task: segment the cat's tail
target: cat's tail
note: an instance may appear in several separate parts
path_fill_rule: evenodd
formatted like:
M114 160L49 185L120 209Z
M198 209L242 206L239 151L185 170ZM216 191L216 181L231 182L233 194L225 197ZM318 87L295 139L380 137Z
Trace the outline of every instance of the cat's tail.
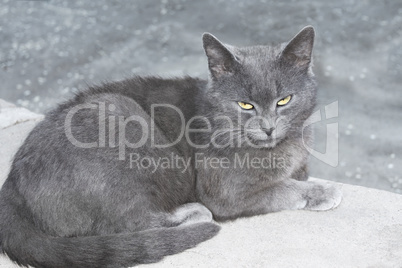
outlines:
M133 233L125 233L101 236L65 237L53 237L45 234L35 227L34 223L24 217L24 211L8 206L0 202L0 238L2 251L8 255L10 259L21 265L45 268L64 267L129 267L139 264L157 262L165 256L181 252L213 237L221 228L217 224L207 222L168 228L154 229Z

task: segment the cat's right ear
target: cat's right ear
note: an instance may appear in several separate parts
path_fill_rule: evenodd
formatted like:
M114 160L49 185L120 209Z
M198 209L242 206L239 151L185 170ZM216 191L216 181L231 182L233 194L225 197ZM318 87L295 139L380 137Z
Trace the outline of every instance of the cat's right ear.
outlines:
M216 79L222 76L226 75L230 75L234 73L236 65L238 62L234 54L222 43L215 37L209 33L204 33L202 38L203 40L203 46L208 59L209 70L210 70L212 77Z
M311 26L306 26L288 43L282 52L281 57L289 63L299 67L306 68L311 66L312 54L313 47L315 35L315 29Z

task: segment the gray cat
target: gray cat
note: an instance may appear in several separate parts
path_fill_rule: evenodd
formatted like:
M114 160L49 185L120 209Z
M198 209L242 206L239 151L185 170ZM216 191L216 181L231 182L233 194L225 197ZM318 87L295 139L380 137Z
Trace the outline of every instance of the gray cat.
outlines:
M221 221L289 209L328 210L338 206L342 193L334 186L307 181L307 151L303 144L312 145L312 130L302 126L312 113L315 104L316 84L312 70L311 56L314 39L314 28L306 27L289 42L275 47L259 46L240 48L223 44L209 33L203 35L203 42L211 75L208 81L192 78L164 79L153 77L136 77L87 89L47 114L45 119L35 127L15 156L10 173L0 192L0 239L2 251L18 264L39 267L126 267L138 264L157 262L167 255L176 254L213 237L221 228L212 220Z

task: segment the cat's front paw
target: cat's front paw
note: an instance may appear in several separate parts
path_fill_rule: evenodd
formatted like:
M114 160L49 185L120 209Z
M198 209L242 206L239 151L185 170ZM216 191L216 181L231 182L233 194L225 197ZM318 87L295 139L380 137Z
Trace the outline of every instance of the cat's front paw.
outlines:
M169 219L177 225L188 225L203 222L212 222L213 220L212 212L209 210L203 205L199 203L187 203L177 208L174 212L170 217Z
M342 193L340 189L336 185L328 183L322 183L312 182L304 197L306 201L306 205L303 209L310 210L319 211L323 211L333 209L337 207L340 203L342 199Z

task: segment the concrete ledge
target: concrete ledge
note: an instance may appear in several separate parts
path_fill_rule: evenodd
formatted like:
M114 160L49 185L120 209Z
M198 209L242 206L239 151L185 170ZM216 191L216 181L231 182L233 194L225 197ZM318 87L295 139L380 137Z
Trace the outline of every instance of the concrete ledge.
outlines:
M2 185L8 174L12 159L17 150L31 130L38 122L44 118L43 115L34 113L24 108L18 107L1 99L0 100L0 149L1 147L0 156L0 185Z
M343 201L337 209L325 212L297 211L287 211L249 218L239 219L235 221L223 224L220 234L211 240L203 243L196 247L180 254L166 257L161 263L140 266L143 267L322 267L402 267L402 196L388 192L344 184L342 188L344 196ZM12 114L14 123L7 123L6 127L0 127L0 142L1 146L0 169L0 185L4 181L7 175L12 157L26 136L32 128L43 116L29 114L10 104L0 100L0 121L9 122L8 114ZM0 255L0 267L16 267L5 255ZM6 113L4 108L7 104L8 109Z
M402 261L402 195L351 185L343 185L344 200L336 210L324 212L298 211L287 211L249 218L239 219L233 222L222 224L222 230L215 238L183 253L167 257L160 263L142 267L311 267L401 267Z

